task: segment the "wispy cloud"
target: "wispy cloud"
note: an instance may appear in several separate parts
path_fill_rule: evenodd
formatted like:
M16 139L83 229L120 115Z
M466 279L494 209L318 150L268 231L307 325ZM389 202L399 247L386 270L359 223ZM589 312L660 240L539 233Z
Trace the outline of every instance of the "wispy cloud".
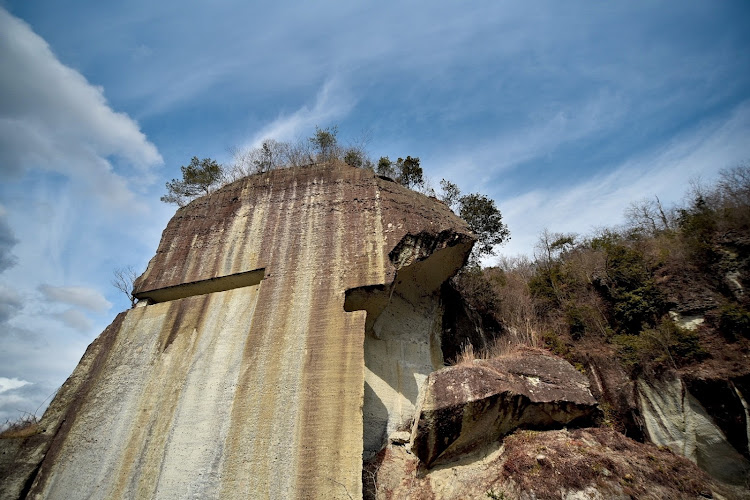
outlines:
M42 415L36 411L41 411L40 404L47 404L52 391L45 385L36 384L27 380L16 378L0 377L0 430L3 429L6 421L12 422L17 418L35 414L38 418Z
M139 173L139 177L148 176L151 168L162 163L162 158L154 145L148 141L136 122L125 114L114 111L107 103L102 88L93 86L78 72L60 62L43 39L34 33L29 26L0 7L0 58L3 62L3 70L0 74L0 94L4 96L0 104L0 172L8 180L34 168L57 172L86 188L88 194L107 204L124 204L133 200L125 176L114 171L108 157L114 155L122 158Z
M297 138L300 133L309 133L316 125L324 127L332 121L343 117L353 108L355 100L336 78L327 80L317 94L312 105L304 105L294 112L287 115L281 115L272 122L265 126L248 141L248 146L253 147L259 146L263 140L270 138L278 140L291 140Z
M457 150L447 152L438 150L439 154L433 160L436 177L450 177L452 172L461 172L465 182L472 185L471 189L484 185L506 172L522 164L533 160L547 157L560 148L576 141L589 140L593 137L609 132L626 112L626 106L621 97L612 93L602 91L583 100L563 103L543 109L537 110L527 123L522 123L498 131L494 134L478 138Z
M750 101L741 104L726 116L680 135L662 147L648 152L634 155L618 165L613 165L608 173L600 173L582 182L560 190L546 189L532 189L510 199L501 201L500 207L514 237L501 252L511 254L530 253L539 234L544 227L561 232L585 232L596 227L615 225L623 221L624 210L633 202L655 195L667 204L680 202L691 178L702 176L709 180L722 168L730 167L750 158L750 144L742 139L750 136Z
M65 325L82 333L87 333L92 330L93 323L85 314L78 310L71 308L59 313L52 314L53 316L61 321Z
M27 381L14 378L0 377L0 393L4 393L4 392L22 387L31 383Z
M11 288L0 283L0 326L7 322L21 310L23 306L21 295Z
M11 253L12 249L18 242L14 232L8 222L5 209L1 204L0 206L0 273L13 266L17 263L17 257Z
M54 286L46 284L41 284L38 289L47 301L61 303L78 306L82 307L93 312L104 312L110 309L112 305L101 293L96 290L85 287L77 287L73 286L67 287Z

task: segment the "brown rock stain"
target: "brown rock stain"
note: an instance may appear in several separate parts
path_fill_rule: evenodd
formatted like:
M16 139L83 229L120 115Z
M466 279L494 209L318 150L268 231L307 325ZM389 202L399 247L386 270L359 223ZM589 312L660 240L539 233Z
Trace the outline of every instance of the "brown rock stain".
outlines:
M39 472L34 491L47 491L46 482L56 467L65 472L71 485L72 470L64 470L70 454L87 463L102 485L76 484L81 496L159 497L185 473L185 487L208 488L221 498L252 497L358 498L361 493L361 460L363 448L364 340L365 312L344 312L345 291L357 287L390 285L396 270L387 256L404 235L451 230L468 235L465 224L442 205L363 170L340 165L281 170L240 180L177 211L165 230L156 254L135 287L142 292L264 268L267 276L254 292L234 290L135 308L117 319L84 355L85 381L61 403L71 419L62 425ZM216 441L205 445L218 447L219 459L192 475L190 460L175 465L170 443L187 435L177 421L195 402L192 372L216 331L206 331L205 320L215 329L231 322L226 302L241 296L251 310L231 332L237 339L237 366L217 388L231 397L225 412L216 416ZM96 471L96 456L70 442L69 455L60 453L74 430L77 440L97 431L96 416L110 417L107 425L118 435L105 437L118 446L103 452L107 461ZM76 412L84 405L88 414L78 426ZM100 403L92 400L103 389ZM101 408L103 400L113 408Z
M202 322L210 297L200 296L149 307L149 316L161 315L160 332L158 346L165 346L159 348L153 361L156 368L147 381L137 406L137 412L129 433L130 438L121 455L119 473L110 497L115 498L126 498L128 492L136 492L138 498L153 497L158 483L158 475L182 389L184 385L190 360L193 356L197 338L203 329ZM162 341L166 333L166 342Z
M46 488L51 475L71 429L76 421L77 414L87 402L91 391L102 374L108 359L113 354L113 347L121 330L122 325L127 313L120 313L115 319L93 343L88 347L84 359L90 363L82 361L60 390L60 395L69 398L70 404L65 410L55 408L57 402L62 402L57 398L50 404L50 408L40 424L44 427L48 427L47 415L60 417L58 429L48 429L44 432L54 435L44 456L44 460L41 464L27 495L28 498L34 498L41 495ZM69 383L76 379L79 383L74 387ZM74 390L75 394L68 394Z

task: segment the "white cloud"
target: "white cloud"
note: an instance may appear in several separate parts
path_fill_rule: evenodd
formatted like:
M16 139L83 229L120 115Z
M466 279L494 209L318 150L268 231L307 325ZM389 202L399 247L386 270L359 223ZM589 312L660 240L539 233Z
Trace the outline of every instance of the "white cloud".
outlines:
M64 324L69 327L82 333L86 333L92 330L93 324L91 320L83 313L76 309L71 308L59 313L55 313L53 316L58 319Z
M335 79L330 79L325 83L316 96L315 101L312 107L305 105L290 115L282 115L256 133L249 142L249 147L258 147L264 139L271 138L282 141L294 139L302 132L309 132L315 125L325 127L328 122L346 115L354 105L354 101L346 90L342 89L340 83Z
M45 383L37 383L20 378L0 377L0 431L6 427L6 422L12 422L33 415L39 418L54 393L54 389Z
M29 26L0 7L0 58L3 62L3 70L0 75L0 140L0 171L7 178L17 177L31 169L43 169L53 171L68 177L105 203L122 205L133 199L124 176L115 172L108 158L113 155L122 158L139 173L140 178L149 177L149 169L162 163L162 158L154 145L148 141L136 122L125 114L113 111L105 99L102 88L91 85L80 73L60 62L45 41L31 30Z
M750 136L750 101L741 104L723 119L700 127L678 137L662 148L629 159L611 169L574 186L565 186L558 191L550 189L535 189L527 191L511 199L501 200L500 207L511 230L512 240L499 250L505 254L530 254L540 232L546 227L552 231L585 233L596 227L613 226L623 221L623 212L630 204L646 197L657 196L667 205L681 201L690 179L701 175L709 182L720 169L733 166L750 158L750 143L742 139Z
M21 380L17 378L0 377L0 393L4 393L4 392L22 387L26 385L31 384L31 382L25 380Z
M82 307L93 312L104 312L110 309L112 305L101 293L93 289L85 287L59 287L46 284L42 284L38 288L47 301L63 303Z

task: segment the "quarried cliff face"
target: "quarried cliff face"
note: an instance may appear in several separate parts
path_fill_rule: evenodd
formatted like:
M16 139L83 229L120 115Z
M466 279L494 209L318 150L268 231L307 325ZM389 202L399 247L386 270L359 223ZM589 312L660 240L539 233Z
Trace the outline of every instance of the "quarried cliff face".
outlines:
M3 498L359 498L362 490L361 473L363 451L377 452L389 434L412 419L420 384L432 370L442 367L440 285L462 266L474 240L467 228L446 206L364 170L343 166L317 166L277 171L240 180L179 210L166 228L156 254L135 286L140 305L122 315L93 343L44 416L41 434L2 445L7 453L3 460Z

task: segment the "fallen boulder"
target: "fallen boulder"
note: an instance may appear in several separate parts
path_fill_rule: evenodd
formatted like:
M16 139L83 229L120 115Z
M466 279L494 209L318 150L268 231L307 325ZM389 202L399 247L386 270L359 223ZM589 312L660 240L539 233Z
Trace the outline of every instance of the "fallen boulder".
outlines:
M448 461L473 452L519 428L536 429L551 429L589 424L598 418L600 411L590 390L588 380L564 359L537 351L524 350L505 357L488 360L475 360L471 363L448 367L432 373L428 378L417 410L410 443L412 451L426 466Z

